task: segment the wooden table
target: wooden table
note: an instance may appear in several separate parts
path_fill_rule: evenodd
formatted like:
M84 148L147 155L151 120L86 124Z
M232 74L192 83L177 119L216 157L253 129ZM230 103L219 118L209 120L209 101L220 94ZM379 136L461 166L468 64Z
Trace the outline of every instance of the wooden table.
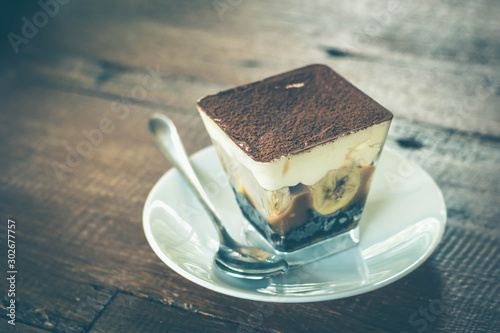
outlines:
M264 1L228 0L207 1L88 1L61 2L40 15L41 7L35 2L2 11L3 35L16 33L15 47L3 36L0 69L0 200L2 248L0 288L2 294L0 332L334 332L491 332L500 329L500 207L499 203L500 127L500 2L492 0L476 1L454 0L441 1ZM431 258L413 273L388 286L366 294L335 301L305 304L265 304L224 296L185 280L162 263L152 251L143 234L141 215L146 196L157 179L170 167L152 144L145 125L152 112L165 112L175 121L190 154L210 144L194 105L199 97L310 63L328 64L396 115L386 144L423 166L441 187L448 207L448 223L443 241ZM16 326L8 325L7 240L8 218L16 223ZM23 17L39 26L22 36ZM70 150L81 151L80 157L67 157ZM451 300L439 308L445 291ZM155 71L154 82L146 76Z

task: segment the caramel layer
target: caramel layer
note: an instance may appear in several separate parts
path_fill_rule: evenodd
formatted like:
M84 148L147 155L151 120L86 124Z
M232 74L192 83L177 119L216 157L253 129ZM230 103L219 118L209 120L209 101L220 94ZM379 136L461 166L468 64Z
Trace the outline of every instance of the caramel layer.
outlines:
M266 219L276 233L284 234L293 229L299 227L307 222L309 218L308 210L313 209L312 195L309 187L301 185L297 194L292 188L292 199L290 204L285 211L278 215L266 217ZM371 178L375 169L376 168L372 165L360 168L360 175L361 179L359 188L352 200L344 207L346 208L355 204L364 205L367 196L369 192Z

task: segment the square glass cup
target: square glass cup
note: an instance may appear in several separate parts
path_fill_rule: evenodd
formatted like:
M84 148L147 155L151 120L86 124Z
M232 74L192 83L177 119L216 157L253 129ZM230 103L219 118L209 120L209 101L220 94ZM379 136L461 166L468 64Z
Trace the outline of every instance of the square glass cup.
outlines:
M301 262L342 251L359 243L359 231L358 227L369 191L371 180L385 141L391 120L386 121L297 153L266 163L254 161L239 147L208 117L204 113L200 112L205 125L231 184L237 202L244 216L272 247L279 253L289 257L292 261Z

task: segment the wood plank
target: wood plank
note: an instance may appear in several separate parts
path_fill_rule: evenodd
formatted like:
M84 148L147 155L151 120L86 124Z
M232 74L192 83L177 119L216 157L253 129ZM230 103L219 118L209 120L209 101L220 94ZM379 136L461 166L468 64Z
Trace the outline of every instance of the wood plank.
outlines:
M0 328L2 332L9 333L47 333L51 331L39 328L38 328L28 325L27 325L16 320L16 325L12 326L14 325L7 324L7 321L2 318L0 321Z
M35 70L52 78L51 82L67 88L85 88L93 93L108 92L116 95L127 94L142 79L145 67L159 65L163 72L172 74L162 87L151 94L148 101L191 111L198 97L238 84L245 83L313 62L322 62L330 65L360 88L399 116L453 128L493 135L500 134L500 120L497 106L500 100L499 44L493 37L500 29L495 19L500 13L500 7L496 2L466 3L446 2L437 6L431 1L412 3L402 1L400 11L386 16L386 23L382 20L388 4L313 1L304 5L282 1L271 4L244 1L220 23L212 4L173 5L150 1L145 5L109 3L106 7L117 11L101 11L97 5L72 3L65 6L50 25L12 61L24 67L23 57L42 59L34 64ZM134 29L130 31L127 18L134 15ZM88 24L86 16L81 13L92 15L93 24ZM153 12L165 14L164 19L159 20ZM370 26L380 26L371 33ZM423 16L427 25L422 26ZM106 36L115 36L112 41Z
M60 14L54 18L54 24L47 27L47 36L52 37L42 42L72 50L85 55L111 55L108 60L121 58L126 63L139 61L145 57L175 57L188 54L185 50L173 49L176 43L180 43L187 49L197 46L199 54L205 55L217 48L227 48L231 51L224 57L229 60L246 52L264 54L273 57L272 50L289 60L297 55L296 50L301 50L299 56L313 54L319 45L343 49L349 46L352 53L381 58L385 61L401 59L415 67L415 59L434 59L447 62L452 61L456 69L459 62L473 63L479 61L499 65L498 44L492 36L498 31L499 25L496 19L500 10L498 3L491 0L472 3L451 1L437 4L429 0L417 3L399 2L399 8L395 9L394 3L370 3L359 1L339 1L334 3L318 0L305 4L290 1L258 2L244 1L225 14L222 23L212 3L195 2L188 4L178 3L174 5L155 1L138 4L128 1L110 1L102 11L102 5L95 0L82 4L78 3L68 4ZM152 54L138 54L137 43L146 48L139 51L147 53L149 46L157 51ZM121 29L134 17L134 31ZM217 44L203 43L202 36L214 40L218 35ZM131 51L126 59L125 54L110 53L122 49ZM120 29L128 34L113 33L107 29ZM83 41L75 37L81 35L94 37ZM156 29L154 25L163 26L163 32ZM143 30L148 30L152 35L142 35ZM87 16L92 18L94 24L89 25ZM116 36L111 42L105 36ZM221 59L207 58L218 63ZM182 39L179 34L181 30L185 33Z
M64 332L86 332L94 319L106 305L115 291L86 283L78 283L57 277L58 271L51 260L47 257L45 263L40 263L36 260L29 260L36 257L37 252L43 251L38 247L36 251L30 251L28 245L18 242L17 249L28 250L25 255L18 254L18 272L16 282L16 321L51 331ZM4 304L1 305L0 312L2 318L6 318L7 310ZM7 284L2 280L0 286L3 290L7 290Z
M203 315L194 312L176 308L159 303L157 303L120 293L113 300L96 322L90 332L94 333L117 332L130 332L130 327L134 327L134 332L197 332L201 331L206 332L228 332L232 331L241 332L270 332L269 330L256 328L252 328L244 324Z
M349 65L345 62L338 62L334 67L342 73L346 65L358 71L345 76L363 90L392 111L396 117L428 123L442 127L474 132L481 134L498 136L500 132L500 119L496 106L499 102L498 85L492 81L491 75L453 74L403 68L397 66L383 65L360 61L350 61ZM106 62L95 62L80 58L68 57L58 58L56 54L50 56L50 61L41 59L35 62L22 63L23 68L18 75L25 75L45 87L49 86L63 91L74 91L85 95L114 100L132 100L132 92L148 74L147 67L157 69L162 73L161 84L155 89L148 92L146 100L136 102L151 108L181 111L195 115L195 102L202 96L222 90L230 86L210 83L195 77L172 74L169 67L159 63L146 65L142 68L130 68ZM267 75L276 74L268 69ZM102 83L101 77L107 77L106 81ZM233 72L238 72L240 68L233 68Z

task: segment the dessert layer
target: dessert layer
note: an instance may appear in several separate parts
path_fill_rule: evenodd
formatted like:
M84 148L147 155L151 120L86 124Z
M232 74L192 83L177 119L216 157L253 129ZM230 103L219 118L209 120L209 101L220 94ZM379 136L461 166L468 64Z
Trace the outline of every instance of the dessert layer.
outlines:
M286 187L290 187L300 184L310 186L315 184L331 170L340 168L344 165L354 164L358 166L367 166L371 164L382 148L390 125L390 121L386 121L349 135L340 137L335 140L312 148L297 154L282 157L272 162L258 162L254 160L235 144L217 124L204 113L200 112L206 128L214 143L222 148L227 157L226 166L239 163L249 170L260 187L266 190L273 191ZM247 186L252 183L253 179L241 179L241 182ZM243 173L239 177L246 177ZM228 170L229 175L233 173Z
M356 187L353 194L348 199L340 209L332 209L328 211L317 212L315 203L316 199L311 190L305 186L297 193L291 194L291 201L283 212L277 215L265 217L274 231L280 234L285 234L294 228L302 226L308 221L311 209L315 210L317 216L328 216L334 213L338 213L339 210L344 211L348 207L355 205L358 207L363 207L368 194L372 175L375 168L373 165L365 167L359 169L360 177L359 186ZM247 199L250 196L246 195ZM335 191L335 189L330 190Z
M198 101L198 107L202 114L206 114L244 153L257 162L268 163L289 155L309 150L314 147L343 136L358 132L371 126L385 122L392 118L392 114L328 67L323 65L312 65L205 97Z
M351 205L344 210L325 215L319 214L312 209L307 209L301 213L304 219L301 224L296 227L286 231L276 230L276 226L272 226L268 222L253 206L246 197L235 191L236 199L243 214L247 219L268 241L276 250L284 252L292 252L308 246L325 239L331 237L344 233L356 227L361 217L363 210L363 206L355 204Z

